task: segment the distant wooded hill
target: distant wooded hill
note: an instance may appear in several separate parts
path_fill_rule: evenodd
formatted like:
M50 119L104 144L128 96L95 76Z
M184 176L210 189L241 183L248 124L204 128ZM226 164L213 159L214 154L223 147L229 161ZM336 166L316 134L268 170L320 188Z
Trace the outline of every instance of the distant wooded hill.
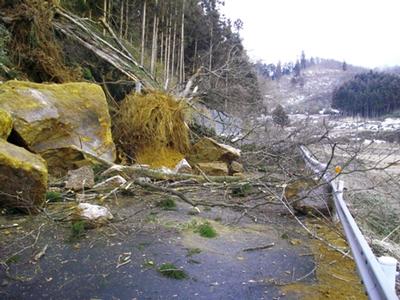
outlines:
M335 89L332 98L332 107L342 110L345 113L351 115L360 115L364 117L374 117L386 114L400 108L400 76L388 73L370 71L369 73L357 74L354 78Z

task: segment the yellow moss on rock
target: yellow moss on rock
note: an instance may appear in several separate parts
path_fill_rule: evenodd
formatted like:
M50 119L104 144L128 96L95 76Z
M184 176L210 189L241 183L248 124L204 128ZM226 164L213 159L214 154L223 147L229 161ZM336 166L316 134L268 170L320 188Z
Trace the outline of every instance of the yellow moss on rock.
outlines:
M47 188L48 173L45 160L38 155L31 153L23 148L18 147L0 139L0 191L3 193L0 197L0 206L4 207L19 208L31 212L35 212L40 205L44 202Z
M0 110L0 139L7 139L12 129L13 123L13 121L11 115L7 112L1 109Z
M115 148L111 133L111 121L105 96L100 86L88 83L42 84L18 81L8 81L0 85L0 108L11 114L14 120L14 129L32 152L39 153L57 149L61 151L72 146L79 148L110 161L115 161ZM62 160L58 162L57 167L68 169L70 161Z

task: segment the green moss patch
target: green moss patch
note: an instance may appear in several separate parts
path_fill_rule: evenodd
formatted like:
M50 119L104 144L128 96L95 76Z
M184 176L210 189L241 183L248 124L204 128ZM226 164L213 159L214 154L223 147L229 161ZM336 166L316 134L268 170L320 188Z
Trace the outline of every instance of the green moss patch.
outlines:
M245 197L249 195L252 189L252 188L251 184L247 183L244 184L239 186L237 186L232 188L232 196L237 197Z
M207 238L213 238L217 236L217 233L213 226L208 222L205 222L205 223L198 225L198 227L194 231L200 234L200 236Z
M46 198L47 202L59 202L63 200L62 194L59 192L52 191L48 191L46 194Z
M182 279L186 279L188 276L184 270L177 267L174 264L170 263L164 263L158 268L158 272L162 275L169 278L181 280Z
M188 248L187 251L187 255L185 256L190 257L197 254L201 253L201 249L199 248Z
M77 241L85 235L86 223L85 221L79 220L81 221L76 221L71 224L71 231L69 239L70 242L75 242Z
M169 197L162 200L157 203L157 206L165 210L174 210L176 207L176 203L174 199Z

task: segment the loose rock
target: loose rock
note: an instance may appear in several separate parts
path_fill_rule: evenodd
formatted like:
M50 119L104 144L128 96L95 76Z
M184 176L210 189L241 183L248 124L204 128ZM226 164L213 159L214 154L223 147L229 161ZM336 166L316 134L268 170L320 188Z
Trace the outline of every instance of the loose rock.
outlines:
M31 213L38 212L38 208L44 203L47 186L48 175L46 163L40 156L31 153L23 148L13 145L5 141L0 139L0 207L15 208Z
M113 215L111 213L108 208L102 206L86 203L80 203L77 207L77 213L74 219L78 219L86 222L84 223L90 227L95 227L100 226L105 224L109 221L113 219Z
M228 176L229 171L228 170L227 164L224 162L210 162L206 163L198 163L197 165L205 174L213 176Z
M186 159L182 159L176 166L174 170L177 173L190 173L192 172L192 168L189 163L188 163Z
M191 165L194 165L199 163L210 162L223 161L229 163L240 158L240 150L232 147L228 145L221 144L210 138L204 137L198 141L195 145L193 145L189 153L186 158Z
M327 185L318 185L317 182L311 179L302 179L289 184L286 188L285 192L285 196L289 201L292 206L295 210L304 214L310 214L318 216L323 215L327 216L331 216L332 210L333 205L331 196L330 191Z
M244 169L242 164L236 161L232 161L234 162L231 162L230 166L230 170L231 174L235 175L237 173L244 173Z
M65 186L67 189L71 189L75 191L79 191L85 189L92 188L94 185L94 174L93 169L89 166L85 166L78 169L68 171L68 178Z

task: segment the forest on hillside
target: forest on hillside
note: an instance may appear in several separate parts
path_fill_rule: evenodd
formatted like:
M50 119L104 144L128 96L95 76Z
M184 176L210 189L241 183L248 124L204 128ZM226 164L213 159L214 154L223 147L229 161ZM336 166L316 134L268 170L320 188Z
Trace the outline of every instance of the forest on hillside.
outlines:
M400 76L388 73L372 72L358 74L351 80L338 87L333 93L332 100L332 107L341 110L345 113L354 116L359 115L363 117L375 117L390 113L400 108Z
M261 98L254 66L250 61L242 44L240 33L243 23L239 20L232 21L226 18L219 12L224 1L214 0L170 0L166 1L152 0L56 0L49 1L31 0L20 0L14 1L0 0L0 74L5 79L20 78L38 82L61 82L89 80L99 83L106 83L111 95L118 101L133 89L134 85L123 77L88 50L80 47L65 34L72 26L59 21L66 11L74 17L69 22L85 22L86 29L104 36L104 40L110 36L124 47L143 70L162 88L177 94L184 89L188 81L193 83L197 91L196 96L209 106L218 109L226 109L241 106L252 105Z

